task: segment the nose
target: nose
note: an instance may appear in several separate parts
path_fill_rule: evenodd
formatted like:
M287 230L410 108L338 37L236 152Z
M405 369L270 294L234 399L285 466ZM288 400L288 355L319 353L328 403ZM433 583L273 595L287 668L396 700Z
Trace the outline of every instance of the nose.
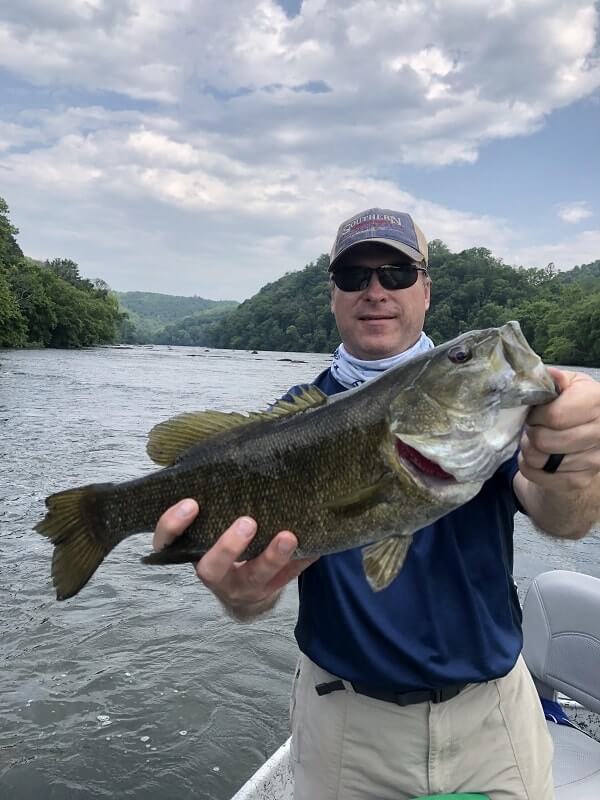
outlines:
M386 299L387 294L385 288L381 285L378 274L374 268L371 272L369 283L364 291L366 299L377 301Z

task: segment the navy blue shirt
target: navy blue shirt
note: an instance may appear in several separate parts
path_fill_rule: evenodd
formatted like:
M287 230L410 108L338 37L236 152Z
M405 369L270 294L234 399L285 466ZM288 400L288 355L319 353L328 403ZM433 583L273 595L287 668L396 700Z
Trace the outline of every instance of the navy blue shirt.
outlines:
M360 547L321 558L299 577L299 619L294 633L301 651L324 669L344 679L370 687L402 691L440 687L461 683L487 681L507 674L514 665L522 647L521 611L513 576L513 518L518 506L511 484L517 468L516 455L502 465L471 501L415 534L405 562L397 578L383 592L372 591L365 578ZM345 390L325 369L313 383L329 396ZM295 395L298 386L289 391Z

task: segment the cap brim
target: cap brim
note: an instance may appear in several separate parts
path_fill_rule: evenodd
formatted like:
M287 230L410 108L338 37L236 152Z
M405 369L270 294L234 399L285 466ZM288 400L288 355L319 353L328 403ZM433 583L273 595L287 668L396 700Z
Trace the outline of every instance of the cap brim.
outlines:
M351 244L339 252L329 266L330 272L340 257L356 246L371 242L385 244L403 253L416 262L425 262L423 254L411 246L394 240L382 238L369 238Z

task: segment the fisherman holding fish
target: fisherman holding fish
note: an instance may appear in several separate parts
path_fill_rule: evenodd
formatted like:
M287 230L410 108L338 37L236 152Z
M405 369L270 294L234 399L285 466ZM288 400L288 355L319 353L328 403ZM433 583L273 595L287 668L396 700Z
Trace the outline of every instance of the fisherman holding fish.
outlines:
M237 619L250 619L271 609L285 584L300 575L300 608L296 634L301 652L292 701L293 750L296 800L408 798L433 792L479 791L504 800L548 800L554 796L551 770L552 746L537 693L520 654L522 643L520 606L512 577L514 512L523 510L538 528L554 536L577 539L587 533L600 516L600 385L587 375L550 368L560 396L530 412L518 455L505 462L474 499L418 533L400 574L384 592L372 592L357 566L355 550L319 558L291 561L297 543L292 531L281 531L259 557L241 564L239 560L256 531L256 523L246 516L237 520L195 567L198 575ZM427 242L410 215L372 208L341 224L331 254L331 305L342 340L331 366L314 383L327 394L342 392L433 346L422 330L430 299ZM194 500L185 500L165 513L156 528L154 547L160 550L184 530L199 511Z
M149 564L195 561L197 575L235 619L250 620L272 609L286 584L299 578L299 615L295 633L301 652L292 695L292 750L296 800L403 800L432 793L482 792L492 800L549 800L553 797L552 744L533 682L522 659L521 611L513 576L513 517L520 510L550 536L582 538L600 518L600 384L585 374L544 367L515 324L468 334L436 348L422 330L430 301L427 240L409 214L374 208L356 215L340 226L330 256L331 306L342 341L330 366L308 386L295 387L265 415L187 414L160 424L151 433L147 452L166 469L124 484L98 484L60 492L47 499L48 514L35 528L55 543L52 574L59 600L76 595L115 544L158 519Z

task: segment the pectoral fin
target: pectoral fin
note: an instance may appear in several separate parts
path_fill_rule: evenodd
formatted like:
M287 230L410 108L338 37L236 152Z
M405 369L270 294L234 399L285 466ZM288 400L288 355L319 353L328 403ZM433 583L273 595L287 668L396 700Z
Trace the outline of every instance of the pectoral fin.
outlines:
M368 582L373 590L380 591L388 586L398 574L403 564L412 540L412 536L392 536L392 537L368 546L363 549L363 565Z
M387 473L373 484L360 489L349 495L333 498L325 504L325 508L331 511L352 514L358 513L379 504L387 501L390 490L395 484L394 478Z

